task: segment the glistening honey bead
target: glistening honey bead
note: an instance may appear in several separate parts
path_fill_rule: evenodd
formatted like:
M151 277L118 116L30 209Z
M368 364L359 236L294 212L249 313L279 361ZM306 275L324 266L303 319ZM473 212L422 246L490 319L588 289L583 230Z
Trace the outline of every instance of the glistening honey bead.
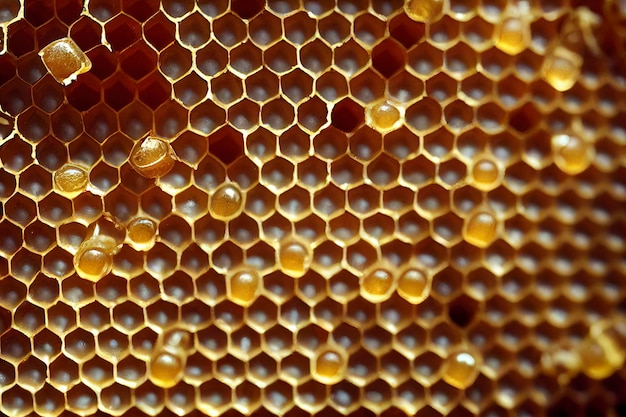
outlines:
M109 273L112 269L113 262L111 253L104 248L96 245L88 244L80 247L74 258L74 267L77 274L82 278L93 281L97 281Z
M595 155L595 150L592 144L575 135L559 134L553 136L551 141L554 161L558 168L567 174L574 175L581 173L589 167Z
M341 380L344 376L347 365L347 359L344 353L337 348L333 347L324 347L318 355L314 358L313 367L313 377L324 384L332 384Z
M401 113L399 109L391 103L387 101L383 101L375 104L367 109L366 116L366 122L369 126L382 133L386 133L399 127L401 123Z
M311 256L310 249L301 242L294 240L286 240L280 245L278 256L279 265L284 273L295 278L298 278L305 274L309 268L311 260Z
M420 270L414 268L410 268L402 273L398 279L397 288L398 294L407 300L412 303L417 304L424 300L428 296L430 287L428 278L425 273Z
M562 92L569 90L574 86L579 77L583 61L579 54L564 47L560 46L545 57L543 69L543 78L556 90Z
M243 270L237 271L229 276L227 283L228 287L227 287L230 299L237 304L245 306L251 304L257 297L260 291L260 278L257 272L251 269L245 269Z
M184 361L177 355L167 352L161 352L149 361L149 373L150 381L161 388L170 388L176 385L181 380L184 369Z
M151 219L140 217L132 220L127 226L127 236L129 240L129 244L136 250L141 251L147 250L154 246L156 235L156 224Z
M517 55L527 48L530 43L531 38L530 33L530 26L521 15L507 18L497 25L496 25L494 33L494 43L497 48L510 55Z
M452 354L445 359L442 366L442 377L445 382L459 389L464 389L473 384L479 373L479 363L476 355L467 351L461 351Z
M85 190L88 184L89 180L88 174L86 169L78 165L68 163L59 168L54 174L54 184L57 189L66 196L72 197L77 195Z
M229 220L235 217L241 213L243 206L243 196L241 191L235 183L227 183L217 188L210 198L209 210L212 217L223 220Z
M474 164L471 172L474 185L479 189L487 191L493 188L500 178L500 170L497 164L493 161L489 159L479 159Z
M406 0L404 8L407 15L415 21L428 23L439 19L443 14L444 0Z
M377 268L364 276L361 283L361 292L362 296L372 302L378 302L383 301L388 298L394 287L395 282L394 275L389 270L381 268Z
M466 241L478 247L484 248L488 246L497 238L498 232L498 222L494 215L490 212L482 211L470 216L466 221L463 232Z
M149 178L158 178L168 173L173 168L175 161L175 154L169 143L163 139L154 137L148 137L136 143L131 152L129 160L134 169L143 176Z
M90 70L92 65L88 57L71 38L63 38L57 40L42 48L39 53L45 66L55 79L61 84L68 85L78 78L77 76Z
M579 353L580 355L583 373L592 378L597 379L604 379L623 368L624 363L626 359L626 321L619 319L608 320L594 323L591 328L588 336L581 345Z

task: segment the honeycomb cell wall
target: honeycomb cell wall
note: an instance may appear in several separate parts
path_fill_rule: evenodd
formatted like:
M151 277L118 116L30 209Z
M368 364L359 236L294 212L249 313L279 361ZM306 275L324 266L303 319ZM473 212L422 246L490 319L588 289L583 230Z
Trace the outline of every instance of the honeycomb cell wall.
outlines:
M626 6L619 0L0 0L0 416L74 416L495 417L626 416Z

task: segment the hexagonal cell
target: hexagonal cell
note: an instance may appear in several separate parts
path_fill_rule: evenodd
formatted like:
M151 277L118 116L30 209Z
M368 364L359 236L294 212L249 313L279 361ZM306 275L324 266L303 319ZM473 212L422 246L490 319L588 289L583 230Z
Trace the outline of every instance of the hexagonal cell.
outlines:
M331 50L325 43L320 40L316 40L305 45L299 52L300 60L304 68L305 68L312 73L319 74L326 71L331 66L333 55Z

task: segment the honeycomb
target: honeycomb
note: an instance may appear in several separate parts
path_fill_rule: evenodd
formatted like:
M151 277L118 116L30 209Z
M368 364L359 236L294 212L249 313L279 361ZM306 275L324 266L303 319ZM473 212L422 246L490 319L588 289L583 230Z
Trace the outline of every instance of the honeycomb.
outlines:
M626 4L617 0L0 0L0 414L8 416L344 416L495 417L626 416Z

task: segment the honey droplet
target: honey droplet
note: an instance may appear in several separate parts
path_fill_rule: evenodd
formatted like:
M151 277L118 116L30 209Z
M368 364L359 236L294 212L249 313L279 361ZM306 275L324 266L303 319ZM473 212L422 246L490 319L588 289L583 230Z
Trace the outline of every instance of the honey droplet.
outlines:
M279 263L283 272L291 277L298 278L302 276L309 268L311 257L309 249L302 243L297 241L287 241L282 243L279 250Z
M373 302L379 302L387 299L394 286L394 276L390 271L381 268L377 268L366 275L361 282L361 290L363 297Z
M479 365L475 356L466 351L462 351L453 354L447 357L443 364L442 371L443 380L450 385L460 389L464 389L470 386L476 379L479 373Z
M573 87L579 77L582 65L582 59L580 55L564 47L560 46L555 48L553 52L545 58L543 70L544 78L554 89L561 92L566 91Z
M479 188L485 190L489 190L495 185L498 180L500 176L500 171L498 165L494 162L488 159L479 159L474 165L472 171L472 175L475 185Z
M580 352L583 373L592 378L597 379L605 379L622 368L626 359L626 327L623 322L611 320L612 321L600 321L592 325L589 334L583 343Z
M243 197L241 192L237 185L232 183L228 183L223 185L216 189L210 199L209 209L212 217L223 220L228 220L237 216L241 211L243 207Z
M366 121L369 126L382 133L385 133L398 127L401 116L400 110L387 101L384 101L376 104L368 109L366 116Z
M568 174L575 175L584 171L589 167L595 155L595 151L592 145L579 137L563 134L552 136L552 147L555 163L559 169Z
M90 70L92 65L88 57L71 38L63 38L55 41L42 48L39 53L46 68L59 83L67 85L76 80L77 76Z
M193 337L188 331L180 329L173 329L163 334L163 348L175 354L185 354L192 348L193 344Z
M175 155L169 143L162 139L154 137L148 137L136 143L131 152L130 159L130 163L137 172L143 176L149 178L158 178L168 173L173 168L175 161Z
M342 379L346 368L347 362L345 356L339 350L332 348L326 348L320 352L314 360L313 375L321 382L326 384L335 383Z
M443 8L444 0L407 0L405 4L405 11L408 16L415 21L428 23L439 19L443 14Z
M80 277L86 279L93 281L96 281L109 273L112 269L112 256L106 249L96 246L87 245L80 248L74 257L74 264L75 270Z
M181 380L184 369L184 361L179 356L166 352L160 352L149 362L150 380L156 385L162 388L170 388L176 385Z
M228 281L228 288L231 300L242 306L247 306L255 300L258 295L260 288L260 279L258 274L253 270L240 270L231 275Z
M479 212L470 217L466 222L464 230L464 237L467 242L481 248L487 247L496 239L498 231L498 222L492 213L487 212Z
M57 189L66 195L73 196L85 190L89 180L87 171L83 167L69 163L64 165L54 173L54 183Z
M135 218L127 225L127 236L130 240L130 244L135 250L142 251L150 249L155 244L156 230L156 224L151 220L147 218Z
M427 276L420 270L411 268L405 271L399 278L397 290L400 296L401 296L410 302L416 304L424 300L428 295L428 290L429 282Z
M527 48L531 40L530 27L526 21L521 17L513 16L505 19L495 27L494 38L495 46L502 51L510 55L517 55Z

